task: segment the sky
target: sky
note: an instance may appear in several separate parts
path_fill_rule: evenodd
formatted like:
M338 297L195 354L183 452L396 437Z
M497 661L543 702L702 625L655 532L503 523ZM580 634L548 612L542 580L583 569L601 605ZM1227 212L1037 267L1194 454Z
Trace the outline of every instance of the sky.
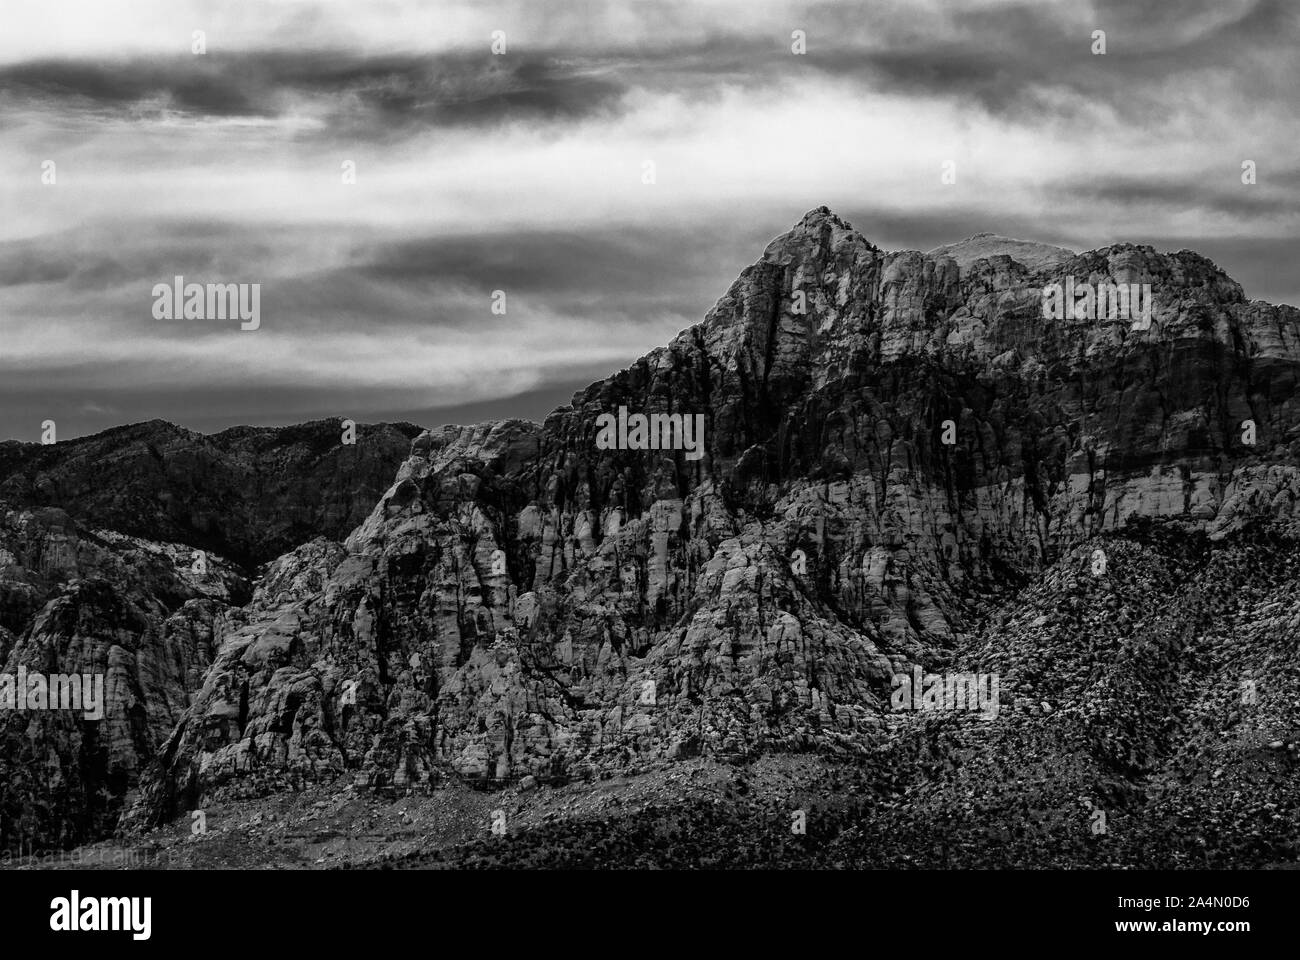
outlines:
M539 419L581 387L627 365L700 319L769 240L825 204L883 249L926 249L986 231L1084 250L1124 241L1199 251L1240 281L1249 297L1300 305L1299 5L1285 0L1198 0L1168 4L979 0L848 3L542 0L428 3L409 0L0 0L0 437L34 441L51 418L61 440L155 417L201 431L332 417L438 424L510 415ZM261 324L255 331L223 319L158 319L152 289L180 274L188 282L261 284ZM1255 161L1257 183L1242 184L1242 161ZM1095 30L1105 30L1106 54L1093 54ZM793 31L803 31L806 54L793 53Z

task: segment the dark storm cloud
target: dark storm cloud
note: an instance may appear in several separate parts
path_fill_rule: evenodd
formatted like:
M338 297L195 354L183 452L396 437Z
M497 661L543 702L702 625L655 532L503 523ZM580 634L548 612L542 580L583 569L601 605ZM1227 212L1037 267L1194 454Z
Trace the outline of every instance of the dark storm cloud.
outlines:
M67 231L0 243L0 288L29 284L56 284L69 292L106 291L129 285L149 287L179 274L251 273L254 265L272 263L288 231L279 228L253 239L242 225L195 222L182 225L153 222L104 226L89 224L76 231Z
M43 61L22 63L0 68L0 88L19 103L28 103L51 109L119 109L160 96L168 96L177 110L220 116L246 116L270 113L254 101L260 97L250 75L230 75L227 65L192 56L185 59L139 61L117 64L76 61Z
M1078 22L1063 23L1051 8L1028 4L959 12L953 18L961 39L951 42L874 55L868 68L874 77L901 91L918 95L969 97L994 114L1028 108L1056 114L1060 105L1043 94L1057 90L1073 94L1081 106L1105 105L1130 118L1167 111L1169 105L1161 81L1182 76L1193 83L1196 73L1218 68L1240 73L1248 86L1275 88L1274 63L1259 56L1271 49L1280 54L1294 43L1297 31L1296 13L1281 3L1268 2L1251 5L1241 17L1180 42L1160 26L1145 20L1153 5L1107 4L1099 10L1092 28L1106 30L1107 54L1093 56L1091 30L1080 29ZM1184 19L1192 12L1184 6Z
M1157 207L1171 211L1192 210L1264 219L1300 215L1300 197L1294 188L1295 173L1269 174L1262 183L1247 186L1241 182L1240 167L1224 168L1216 183L1203 177L1173 176L1166 173L1136 177L1114 177L1061 187L1061 191L1082 202L1098 202L1129 209ZM1293 181L1287 190L1287 180Z
M0 88L18 103L111 116L136 116L160 105L197 117L270 119L290 115L306 101L323 109L329 133L388 138L434 125L480 126L511 119L563 122L619 111L621 98L632 88L706 95L726 85L754 89L816 73L859 85L871 91L970 102L995 115L1031 112L1056 115L1103 104L1132 117L1164 109L1160 80L1221 67L1239 73L1258 97L1294 90L1298 73L1287 57L1300 29L1300 7L1278 0L1230 6L1228 16L1214 20L1215 4L1179 5L1180 13L1117 2L1097 4L1094 24L1085 23L1059 5L1024 3L945 11L933 31L918 30L914 20L896 11L867 15L855 7L815 4L799 22L808 31L808 55L790 57L788 35L756 36L743 29L655 46L620 43L555 45L499 57L484 50L415 55L364 55L341 50L258 50L109 63L49 59L0 67ZM1100 57L1090 53L1092 27L1108 31L1108 53ZM1198 16L1208 19L1203 30L1178 31Z
M341 51L281 51L271 50L105 63L59 60L21 63L0 68L0 88L18 105L112 117L137 117L162 104L171 110L203 118L276 118L292 113L303 99L321 104L331 118L330 131L338 133L337 123L363 124L370 120L391 128L419 128L431 125L484 125L515 118L561 120L586 116L613 108L624 88L618 81L577 64L536 56L496 57L487 52L389 56L367 56Z
M1300 7L1280 0L1236 4L1233 16L1183 36L1170 25L1186 25L1198 13L1208 17L1225 6L1221 0L1177 5L1152 13L1151 5L1120 2L1099 4L1094 22L1085 23L1058 5L1027 3L949 10L934 31L918 30L910 17L867 16L859 9L830 5L816 6L798 23L807 30L808 54L790 57L787 39L722 34L685 48L679 45L642 51L622 64L620 73L646 86L707 87L717 82L753 86L811 71L852 82L872 91L969 102L995 115L1070 115L1082 108L1105 105L1131 118L1168 110L1166 93L1157 86L1163 80L1218 68L1242 76L1242 93L1263 97L1285 95L1296 88L1300 67L1290 53L1300 32ZM1092 29L1107 31L1107 54L1092 55ZM863 18L870 24L869 43L861 42Z
M32 283L42 284L70 280L80 267L75 258L67 255L53 260L34 247L38 245L29 241L0 244L0 287L13 286Z
M160 326L151 318L152 286L182 274L189 282L261 282L263 308L305 332L325 332L355 325L360 317L370 329L410 326L481 327L495 318L486 310L492 290L505 290L514 308L532 306L573 316L628 315L636 311L697 317L724 291L718 284L748 263L768 239L760 229L747 236L707 224L689 232L614 224L579 231L521 230L498 234L458 233L398 240L342 242L341 264L311 266L312 255L301 252L321 227L278 227L251 238L240 224L162 224L152 222L84 228L80 231L0 243L0 287L47 283L53 300L99 294L101 305L116 307L120 322L157 336L193 336L187 325ZM350 232L342 225L332 231L345 238ZM465 303L480 303L481 310L463 310Z
M400 283L431 276L484 289L523 289L539 293L616 298L620 292L644 290L674 295L698 273L700 263L718 254L721 245L726 246L725 232L706 224L693 231L614 225L575 231L537 230L504 234L461 233L382 244L357 252L366 262L352 271L369 279Z
M1126 0L1092 0L1098 23L1131 35L1137 34L1147 43L1169 49L1182 49L1220 43L1226 39L1254 41L1276 39L1273 32L1284 22L1294 22L1292 5L1282 0L1185 0L1172 4L1136 4ZM1195 32L1190 39L1181 37L1180 28L1207 18L1215 25L1209 32Z

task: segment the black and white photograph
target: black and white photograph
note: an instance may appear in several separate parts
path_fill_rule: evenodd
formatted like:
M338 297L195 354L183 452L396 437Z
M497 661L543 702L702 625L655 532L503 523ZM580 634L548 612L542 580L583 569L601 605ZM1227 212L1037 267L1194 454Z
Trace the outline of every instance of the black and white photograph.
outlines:
M1040 896L1073 875L1090 896L1042 901L1061 938L1242 948L1265 927L1245 888L1300 869L1300 5L1291 0L438 0L0 0L0 885L39 896L21 922L37 935L164 941L165 897L202 882L287 896L283 873L418 912L453 875L631 874L666 908L664 871L852 875L863 890L920 877L980 896Z

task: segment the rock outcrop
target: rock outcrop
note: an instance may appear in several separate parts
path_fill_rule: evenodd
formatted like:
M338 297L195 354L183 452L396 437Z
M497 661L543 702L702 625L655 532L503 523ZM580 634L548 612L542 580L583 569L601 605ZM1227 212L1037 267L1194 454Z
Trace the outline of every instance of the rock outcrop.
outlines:
M220 643L242 619L253 589L253 565L324 533L341 538L364 518L397 469L419 429L406 424L357 427L357 444L344 446L337 422L320 422L281 429L237 428L208 438L155 420L56 445L0 443L0 685L59 675L96 678L103 686L102 719L69 709L26 710L0 696L0 849L43 849L104 835L116 826L123 802L199 690Z
M237 614L248 588L241 573L218 555L199 556L188 546L150 542L109 530L86 530L58 508L11 510L0 504L0 683L12 687L0 701L0 847L38 849L102 835L115 827L125 795L188 707L214 656L226 615ZM89 698L61 702L53 691L55 675L75 676L95 703L91 714Z

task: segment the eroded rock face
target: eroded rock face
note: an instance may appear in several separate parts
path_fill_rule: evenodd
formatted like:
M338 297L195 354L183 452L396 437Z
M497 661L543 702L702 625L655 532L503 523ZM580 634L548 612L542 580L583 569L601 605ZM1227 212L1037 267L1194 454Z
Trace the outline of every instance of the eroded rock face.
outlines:
M342 776L373 786L423 781L438 768L474 777L575 776L698 752L739 755L769 749L863 750L884 736L890 672L932 662L968 638L974 601L992 589L1021 582L1065 551L1136 516L1178 519L1220 537L1256 519L1294 525L1298 517L1300 310L1247 301L1238 285L1201 256L1124 245L1091 252L977 257L882 252L823 207L767 247L697 327L579 395L540 425L516 421L430 430L416 438L394 482L343 545L314 541L275 561L160 755L132 822L157 822L213 793L238 795ZM1044 320L1040 304L1043 285L1065 278L1151 284L1156 303L1150 330L1133 330L1129 320ZM597 417L618 410L705 415L705 451L598 449ZM1241 421L1254 420L1256 444L1243 445Z
M56 445L0 443L0 683L35 674L96 677L103 687L102 719L88 719L84 711L7 709L0 697L0 849L37 850L100 837L115 827L124 799L199 691L219 647L243 624L252 590L251 565L323 533L341 538L365 518L420 431L408 424L357 427L356 445L343 445L340 424L330 421L277 429L237 428L209 438L155 420Z
M0 616L0 681L14 684L36 675L43 695L24 697L25 710L14 700L0 704L0 848L40 849L102 834L115 826L124 797L187 708L213 658L228 613L247 590L242 576L218 555L205 556L196 570L194 550L180 544L158 544L108 530L86 531L60 509L10 510L0 505ZM90 699L62 703L50 692L52 675L75 675L96 685Z

